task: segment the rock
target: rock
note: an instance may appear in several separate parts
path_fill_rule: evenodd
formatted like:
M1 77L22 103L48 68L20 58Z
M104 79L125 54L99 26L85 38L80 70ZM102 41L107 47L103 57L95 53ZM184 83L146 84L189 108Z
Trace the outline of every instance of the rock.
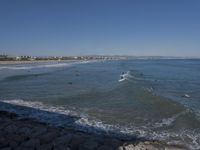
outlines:
M30 148L29 146L29 148L20 146L14 149L15 150L36 150L34 148Z
M54 149L54 148L53 144L44 144L40 145L37 149L38 150L50 150Z
M47 132L47 129L44 127L35 127L34 129L33 127L32 133L32 137L36 138L37 137L42 135L46 133L44 132Z
M72 138L70 145L70 147L72 150L77 149L78 149L80 144L81 144L86 140L84 136L78 135L74 135Z
M11 112L3 111L1 109L0 113L0 117L5 117L5 116L11 119L17 118L19 116L16 114Z
M93 150L97 149L98 145L97 141L93 140L94 139L90 139L84 142L84 143L79 146L79 150Z
M8 146L9 142L8 144L8 139L7 141L4 137L0 137L0 148L3 147Z
M7 148L3 148L0 150L11 150L11 148L9 147L5 147Z
M113 148L105 145L101 146L96 150L113 150ZM122 150L123 150L123 149L122 148Z
M31 139L27 141L26 141L21 144L22 147L34 148L39 147L40 143L39 139Z
M135 149L135 146L132 144L130 144L126 146L125 145L123 149L126 150L144 150L142 149Z
M15 148L19 145L19 143L15 141L14 142L13 140L9 142L9 144L10 148L14 149Z
M62 145L61 145L54 147L54 150L70 150L70 148Z
M32 134L31 133L31 129L27 127L22 127L24 128L20 128L18 132L28 135Z
M10 124L12 125L7 126L4 130L8 133L12 133L12 134L17 132L19 129L17 126Z
M119 146L117 150L124 150L123 146Z
M12 140L16 142L20 143L24 141L29 139L30 138L23 134L18 135L20 134L16 134L14 135L13 135L9 138L12 138L9 140Z
M56 132L47 132L46 134L42 135L39 137L42 144L50 143L51 142L57 137L58 133Z
M64 135L57 138L53 141L55 145L66 145L70 143L73 136L70 134L66 134L68 135Z
M186 150L188 149L175 147L172 146L166 146L164 150Z

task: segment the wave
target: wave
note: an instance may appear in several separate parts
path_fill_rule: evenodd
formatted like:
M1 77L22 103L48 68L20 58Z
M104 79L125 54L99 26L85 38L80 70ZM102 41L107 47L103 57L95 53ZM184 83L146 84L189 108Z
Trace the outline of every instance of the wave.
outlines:
M29 78L37 77L42 76L49 74L50 73L39 73L37 74L28 74L18 75L10 76L5 78L4 81L8 81L21 80Z
M10 66L11 65L7 66L4 66L0 67L0 70L28 70L33 69L48 68L54 68L61 67L65 67L77 64L83 64L91 62L95 62L93 61L78 61L76 62L72 62L60 63L44 64L39 64L35 65L37 64L29 65L31 64L26 64L22 66L23 65L12 66L14 65Z
M169 118L165 118L161 120L163 121L155 123L154 127L157 128L165 126L169 126L173 125L173 122L176 121L177 118L188 113L192 113L192 111L188 109L186 109L186 110L179 113Z
M168 126L172 125L175 120L179 117L189 112L189 110L180 113L170 118L164 119L160 122L154 124L154 127L151 125L137 127L133 125L130 127L124 127L117 125L112 125L103 123L102 121L95 118L92 118L89 116L80 112L75 108L68 108L64 106L50 106L50 105L35 101L26 101L18 99L13 100L0 100L3 103L0 105L0 109L16 113L22 118L34 118L38 120L42 121L54 126L70 127L87 132L91 133L104 134L115 136L122 138L132 138L137 136L139 138L146 138L154 140L161 140L165 141L169 144L178 144L188 146L192 149L200 149L200 142L199 144L200 137L200 133L195 131L187 130L183 130L180 132L170 132L166 130L158 131L156 132L151 129L155 128L159 128L164 126ZM186 143L184 139L189 139L191 143ZM181 141L179 138L177 137L181 137Z
M6 103L1 105L0 104L0 109L1 109L13 112L17 114L22 118L28 118L26 117L34 118L41 121L48 123L51 125L57 126L61 126L66 127L64 126L72 127L72 126L80 130L83 130L89 132L94 132L99 134L102 133L110 133L114 131L115 130L113 126L104 124L99 120L93 118L92 121L86 114L78 113L79 112L73 110L73 108L69 109L65 108L67 107L59 106L57 107L48 105L41 102L36 102L26 101L18 99L13 99L15 100L0 100L0 102ZM14 105L19 106L19 107L13 107L12 105ZM26 107L21 108L20 106L24 106ZM7 104L13 104L11 105L6 105ZM30 108L34 108L32 109L30 111Z

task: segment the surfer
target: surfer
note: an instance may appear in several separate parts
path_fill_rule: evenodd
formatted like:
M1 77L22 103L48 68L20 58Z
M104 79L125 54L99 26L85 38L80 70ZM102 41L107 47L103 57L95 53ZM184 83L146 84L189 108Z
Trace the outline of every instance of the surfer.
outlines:
M120 79L118 81L120 82L125 80L126 79L125 76L125 72L122 72L120 76Z

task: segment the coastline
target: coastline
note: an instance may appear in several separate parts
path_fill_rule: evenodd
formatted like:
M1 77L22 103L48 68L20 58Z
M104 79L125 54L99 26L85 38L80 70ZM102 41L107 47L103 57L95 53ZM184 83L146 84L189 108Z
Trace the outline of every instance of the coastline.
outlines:
M32 64L43 63L47 63L52 62L53 63L68 62L73 62L82 61L80 60L59 60L61 61L55 60L34 60L32 61L0 61L0 65L7 65L22 64Z
M74 129L70 127L56 127L41 121L28 117L21 117L17 114L6 110L0 110L0 149L5 150L65 150L186 150L186 148L181 147L172 145L168 145L163 142L157 141L153 141L146 139L135 138L128 140L118 138L111 135L101 135L93 134Z

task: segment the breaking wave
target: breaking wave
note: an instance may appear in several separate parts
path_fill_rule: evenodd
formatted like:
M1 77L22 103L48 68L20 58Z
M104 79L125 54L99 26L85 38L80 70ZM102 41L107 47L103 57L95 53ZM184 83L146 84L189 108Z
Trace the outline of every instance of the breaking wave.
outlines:
M33 64L17 65L18 66L14 65L16 66L11 65L7 66L6 64L6 66L2 66L1 65L0 70L28 70L33 69L48 68L52 68L65 67L73 65L78 64L88 63L92 61L78 61L76 62L71 62L61 63L41 64L42 63L38 64Z
M160 122L156 123L152 126L147 124L146 126L135 127L134 125L129 128L127 127L123 127L116 125L111 125L103 123L102 121L79 112L77 109L73 108L70 109L64 106L51 106L47 104L40 102L19 100L15 99L16 100L0 100L3 103L0 105L0 109L16 113L22 118L33 118L47 123L54 126L70 127L91 133L104 134L110 135L117 136L121 138L134 138L132 137L145 138L155 140L160 140L167 141L168 144L177 144L182 145L189 146L190 149L200 149L200 145L199 143L200 137L200 133L195 133L194 131L186 130L181 131L181 133L177 132L167 132L169 131L153 132L150 130L153 128L159 128L164 126L168 126L172 125L175 120L182 115L186 114L191 112L188 110L182 112L170 118L164 119ZM190 145L185 145L185 139L190 139L191 143ZM181 135L182 141L178 139Z

